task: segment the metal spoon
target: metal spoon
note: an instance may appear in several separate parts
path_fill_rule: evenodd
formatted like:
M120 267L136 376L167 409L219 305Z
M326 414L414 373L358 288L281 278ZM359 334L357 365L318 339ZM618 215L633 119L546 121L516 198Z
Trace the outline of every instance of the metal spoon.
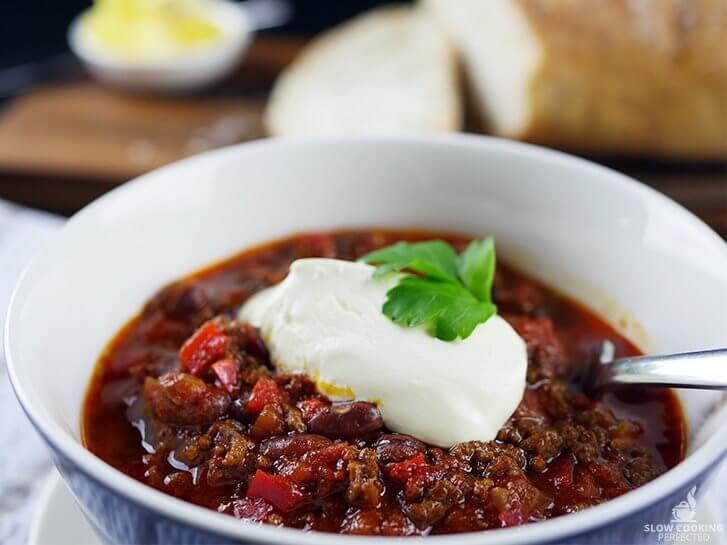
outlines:
M636 385L721 390L727 389L727 349L723 348L703 351L653 356L629 357L614 359L608 357L609 350L604 345L604 352L599 363L595 363L590 369L585 385L586 391L595 391L619 385Z

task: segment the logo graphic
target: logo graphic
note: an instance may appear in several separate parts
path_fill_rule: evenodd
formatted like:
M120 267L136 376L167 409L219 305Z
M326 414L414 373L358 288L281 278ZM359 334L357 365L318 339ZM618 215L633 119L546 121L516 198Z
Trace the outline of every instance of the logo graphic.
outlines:
M716 535L725 531L722 523L699 523L697 519L697 502L695 498L698 489L695 485L687 494L685 499L674 505L671 510L671 519L669 523L644 524L642 531L656 535L658 543L710 543Z
M694 486L688 493L685 502L684 500L673 506L672 511L672 517L671 522L676 523L685 523L694 521L696 514L697 503L695 498L696 486Z

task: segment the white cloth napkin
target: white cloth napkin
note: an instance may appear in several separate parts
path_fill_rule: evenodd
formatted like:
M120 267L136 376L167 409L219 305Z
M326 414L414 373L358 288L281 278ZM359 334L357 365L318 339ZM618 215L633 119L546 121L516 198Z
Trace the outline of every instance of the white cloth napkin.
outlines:
M45 480L44 476L51 471L51 464L43 445L17 403L6 376L2 343L0 343L0 416L4 425L0 428L0 545L23 545L27 543L28 526L38 497L39 487ZM57 216L16 206L0 200L0 331L2 331L7 307L12 290L19 275L32 256L52 235L63 224L63 219ZM727 465L724 465L712 488L711 495L715 500L713 508L717 509L716 518L727 525Z
M0 413L3 424L0 428L0 543L7 545L22 545L27 543L28 526L40 487L45 481L45 476L51 471L51 464L45 448L27 420L15 398L8 380L4 360L3 346L0 341ZM62 224L62 218L45 213L22 208L0 201L0 331L2 331L7 307L12 290L19 275L32 256L39 248Z

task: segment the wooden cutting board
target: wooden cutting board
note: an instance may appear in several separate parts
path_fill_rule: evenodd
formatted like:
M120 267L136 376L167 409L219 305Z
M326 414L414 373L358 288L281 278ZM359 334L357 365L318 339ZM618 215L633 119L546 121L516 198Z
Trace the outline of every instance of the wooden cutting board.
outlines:
M296 37L259 37L252 45L244 61L234 75L218 87L203 95L187 97L134 95L111 89L84 77L61 83L43 85L10 102L0 114L0 172L34 177L48 175L65 179L80 179L105 183L120 183L156 167L202 151L263 136L262 113L265 97L275 77L303 46L304 39Z
M116 185L154 168L204 150L264 136L262 110L274 79L301 49L305 38L276 35L261 35L253 42L243 63L229 79L207 93L189 97L155 97L125 94L105 87L83 76L40 87L6 104L0 114L0 197L40 208L69 214ZM601 161L652 186L685 205L721 234L727 237L727 183L724 164L694 164L644 160L624 160L610 158Z
M35 175L50 174L67 178L104 179L112 182L129 179L149 170L195 153L238 142L260 137L263 133L261 122L261 102L255 99L222 97L174 98L143 97L119 93L90 81L43 87L15 101L0 119L0 169Z

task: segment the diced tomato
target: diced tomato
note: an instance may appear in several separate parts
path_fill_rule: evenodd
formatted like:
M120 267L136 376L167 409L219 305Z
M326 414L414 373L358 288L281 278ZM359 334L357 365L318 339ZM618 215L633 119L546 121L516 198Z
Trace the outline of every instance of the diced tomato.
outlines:
M247 498L260 498L271 504L274 508L283 513L290 512L301 502L302 496L288 480L280 476L270 474L258 469L255 474L248 488L247 493Z
M589 464L589 469L591 473L595 478L598 484L605 487L621 484L622 480L622 477L619 471L608 462L604 460L598 460L600 461L593 462Z
M347 454L349 448L347 444L338 442L318 450L307 453L304 457L308 462L317 465L325 464L328 465L334 465Z
M499 513L498 517L504 527L509 527L522 525L526 522L526 518L523 512L522 507L518 504L514 504L513 506Z
M575 462L573 456L569 454L562 454L550 463L543 476L554 489L568 489L572 486L573 480L573 474Z
M327 407L329 405L323 400L316 398L301 400L297 405L298 409L301 411L303 420L307 423L309 421L317 414Z
M273 506L261 498L242 498L231 501L231 503L225 505L220 511L234 516L235 518L259 523L264 522L265 518L273 511Z
M326 468L314 468L311 464L301 461L286 463L281 467L281 473L289 480L297 485L304 485L315 481L317 475L320 475L328 472Z
M236 362L232 357L227 357L216 362L211 366L220 383L228 392L232 393L237 389L239 377L238 367Z
M346 466L338 463L345 458L350 448L346 443L335 443L319 449L310 450L300 459L284 465L280 471L288 479L295 484L302 485L314 482L318 483L316 487L319 493L324 489L332 489L347 478L348 474Z
M274 380L270 379L261 379L256 382L246 406L248 412L255 414L260 414L266 405L277 402L282 402L284 398L284 394Z
M219 324L215 321L208 321L201 326L184 344L181 348L179 354L183 369L196 376L202 376L212 364L223 356L228 346L228 338Z
M428 465L423 454L419 454L403 461L394 464L389 468L388 473L389 478L404 483L410 479L418 470Z
M588 471L588 466L578 463L575 468L573 477L574 483L574 488L580 496L587 499L591 499L600 497L601 493L600 487L596 484L595 477Z

